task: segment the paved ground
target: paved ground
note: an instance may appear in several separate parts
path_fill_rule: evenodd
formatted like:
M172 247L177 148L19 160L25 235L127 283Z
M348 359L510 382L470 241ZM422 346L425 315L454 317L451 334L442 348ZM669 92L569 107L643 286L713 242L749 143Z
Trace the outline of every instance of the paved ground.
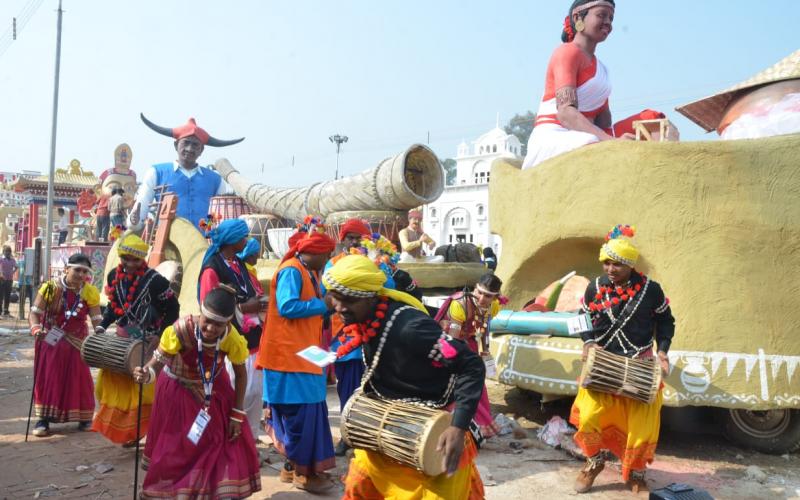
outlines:
M114 498L130 498L132 494L134 451L112 445L96 434L78 432L75 424L52 425L53 436L23 442L32 380L32 342L24 327L27 323L4 319L0 323L0 473L0 497L9 499L50 497L103 499ZM800 498L800 455L770 456L741 450L728 444L722 437L708 433L686 433L667 428L662 433L658 456L648 475L651 486L658 487L674 482L688 483L705 488L716 498L728 499L777 498ZM576 498L570 487L581 463L562 452L534 442L535 446L517 452L510 447L512 436L493 439L483 448L478 461L486 486L487 499ZM554 414L567 415L567 403L552 403L543 410L528 394L490 382L490 395L495 411L516 417L530 435ZM272 462L262 466L262 492L252 497L294 500L319 497L300 492L276 480L281 459L269 446L262 443L259 450ZM619 469L612 464L600 476L592 493L580 497L589 499L637 498L619 484ZM331 475L335 484L333 490L322 498L341 497L342 488L337 479L346 473L347 459L340 459ZM682 430L693 429L708 430L708 424L693 416L690 420L677 418L675 426ZM330 391L329 406L334 434L338 437L338 403L334 391ZM757 465L765 474L762 482L746 477L745 470L749 465ZM103 466L114 468L103 472Z

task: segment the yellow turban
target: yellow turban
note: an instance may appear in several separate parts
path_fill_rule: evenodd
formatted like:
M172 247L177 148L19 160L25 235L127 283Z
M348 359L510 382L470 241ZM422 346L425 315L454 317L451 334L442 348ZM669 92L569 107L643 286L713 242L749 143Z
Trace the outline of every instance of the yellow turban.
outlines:
M612 260L631 267L635 266L639 256L639 251L631 242L628 238L633 237L635 229L630 226L617 225L606 235L606 242L602 245L599 255L599 261L603 262L607 260Z
M146 258L149 248L149 247L137 234L130 233L123 238L118 247L117 253L121 257L126 255L142 259Z
M427 310L421 302L407 293L391 289L384 288L384 284L387 278L385 273L377 267L373 261L363 255L348 255L337 262L324 274L322 280L326 288L331 291L335 291L347 296L363 298L372 297L380 295L412 306L427 314Z

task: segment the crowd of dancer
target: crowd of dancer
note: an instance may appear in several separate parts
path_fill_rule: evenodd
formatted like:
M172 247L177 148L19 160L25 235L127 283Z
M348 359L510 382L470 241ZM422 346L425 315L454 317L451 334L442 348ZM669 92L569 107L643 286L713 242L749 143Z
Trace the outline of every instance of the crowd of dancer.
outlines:
M242 219L200 224L197 215L206 212L205 198L194 197L179 206L179 213L206 229L210 240L197 285L198 315L181 315L179 302L167 279L147 266L148 245L131 231L116 245L120 264L106 276L107 306L101 311L100 291L88 282L93 264L83 253L70 256L63 277L46 282L39 289L30 312L31 333L36 336L34 372L35 436L49 436L51 424L76 422L80 430L94 430L122 447L137 446L144 437L142 498L244 498L260 490L260 459L254 440L263 429L285 459L279 480L315 494L335 485L327 473L348 447L344 439L334 446L326 401L328 383L334 379L342 410L360 391L382 399L447 410L452 420L437 442L445 473L431 476L373 450L355 448L344 483L344 499L414 498L483 499L483 485L474 461L482 442L498 433L484 381L493 364L489 350L490 322L500 309L502 281L493 273L497 258L489 251L487 273L470 289L453 295L438 309L425 306L414 278L396 267L402 256L388 240L357 218L345 221L335 241L320 218L308 216L289 240L289 248L265 290L258 280L254 266L262 252ZM548 68L547 88L529 145L525 167L580 145L612 138L606 71L593 52L611 31L614 1L575 0L564 23L564 44L556 51ZM598 255L604 271L586 290L582 308L591 317L592 329L583 333L584 360L593 348L635 358L655 358L666 373L674 323L669 303L659 285L634 269L640 254L631 241L633 229L620 225L610 232ZM643 471L654 456L659 431L661 394L649 404L580 387L569 420L578 427L575 439L589 459L576 480L575 491L587 492L604 465L604 449L621 457L623 478L635 492L646 487ZM142 118L152 129L174 138L180 161L156 166L149 172L129 221L137 230L156 185L173 184L190 194L194 183L205 182L207 197L226 189L214 171L196 171L196 160L205 145L224 146L240 141L218 141L191 122L174 130L159 127ZM80 350L89 335L108 335L107 328L120 338L142 340L146 359L129 374L101 369L95 383ZM399 237L408 255L435 244L419 227L421 212L411 211L411 224ZM335 353L335 361L328 367L297 354L313 346Z

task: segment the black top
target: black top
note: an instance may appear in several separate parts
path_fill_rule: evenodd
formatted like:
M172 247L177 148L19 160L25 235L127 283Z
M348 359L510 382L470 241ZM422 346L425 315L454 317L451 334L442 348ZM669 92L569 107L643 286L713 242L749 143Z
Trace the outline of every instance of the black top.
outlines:
M455 400L452 425L467 430L474 416L482 393L485 377L485 366L479 355L471 350L464 341L455 339L444 333L439 324L423 312L399 302L390 301L384 325L380 333L363 346L364 359L368 370L371 366L382 335L388 330L378 364L366 388L367 392L375 392L389 399L402 399L431 403L435 406L443 406ZM441 347L440 339L444 341L451 349Z
M239 272L234 271L225 261L224 257L219 253L215 253L202 269L200 275L209 267L214 270L220 282L228 285L235 289L236 293L236 302L239 304L246 302L257 295L257 293L251 279L250 275L244 262L236 256L234 258L238 266ZM259 347L262 328L258 327L245 331L235 315L231 322L240 333L247 339L248 349L254 349Z
M130 307L120 317L113 309L110 303L105 309L101 325L104 329L116 322L118 326L124 327L132 323L141 328L149 335L155 334L160 335L165 328L171 325L178 319L180 306L177 297L169 286L169 281L153 269L148 269L140 280ZM122 306L126 301L126 297L129 288L133 283L124 277L115 289L116 302ZM107 275L107 286L112 287L112 283L115 279L117 269L115 268Z
M590 313L594 330L580 334L584 342L595 341L606 350L613 353L632 357L652 346L654 336L658 351L668 352L675 331L674 320L669 303L660 285L633 270L628 286L622 288L622 294L617 293L616 287L612 287L611 282L607 276L598 277L588 285L584 297L584 311ZM613 290L597 298L598 290L602 287L611 287ZM627 289L636 289L634 297L622 301L622 296L628 296ZM611 303L611 307L597 310L597 306L607 301Z

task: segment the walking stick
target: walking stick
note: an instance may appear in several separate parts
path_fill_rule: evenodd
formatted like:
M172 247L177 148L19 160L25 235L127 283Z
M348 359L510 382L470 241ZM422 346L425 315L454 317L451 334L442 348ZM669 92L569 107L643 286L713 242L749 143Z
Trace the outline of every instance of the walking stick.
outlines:
M36 349L40 340L36 335L34 345L33 374L33 381L30 399L28 416L26 426L25 441L27 444L28 440L34 399L38 357ZM45 300L45 309L42 315L41 322L43 326L46 320L46 316L49 312L51 299ZM47 291L52 295L54 292L52 288Z
M143 382L139 382L137 417L136 434L135 457L134 486L133 499L138 500L138 478L139 464L140 442L141 438L140 434L141 428L141 418L143 394ZM145 361L145 336L142 334L142 341L140 369L143 369Z
M35 339L34 348L33 371L33 384L32 386L27 420L25 437L25 441L27 444L29 434L34 398L37 368L37 363L38 357L36 352L36 348L38 344L39 340L38 335Z

